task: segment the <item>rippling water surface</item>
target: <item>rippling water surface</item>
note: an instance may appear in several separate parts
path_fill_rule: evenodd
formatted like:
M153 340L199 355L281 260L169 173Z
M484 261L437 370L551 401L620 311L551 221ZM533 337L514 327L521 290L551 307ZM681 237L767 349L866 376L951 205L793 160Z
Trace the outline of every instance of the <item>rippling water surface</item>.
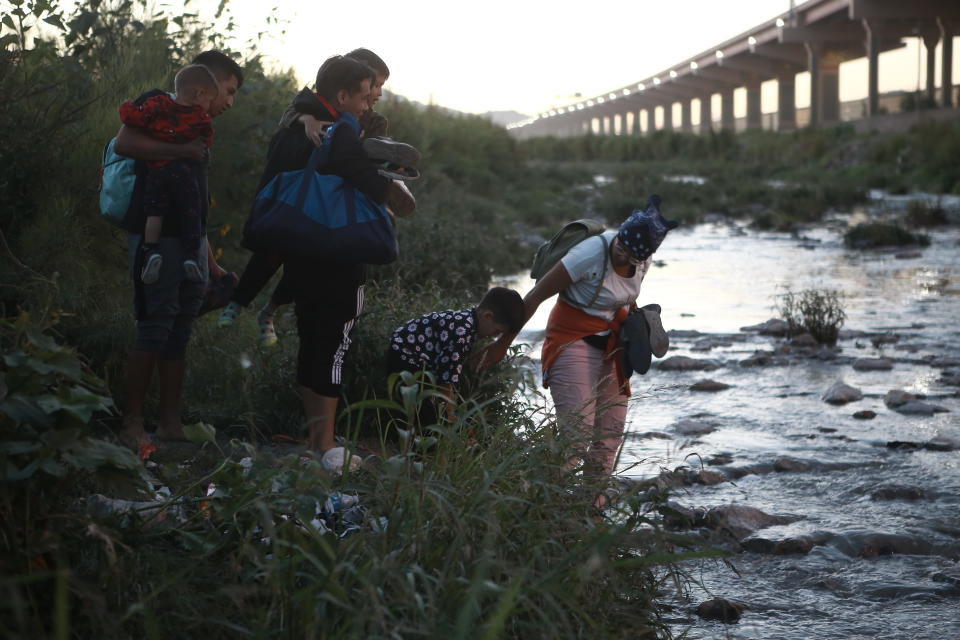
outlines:
M726 336L731 344L704 352L691 349L698 338L673 337L669 354L714 359L721 367L709 372L670 372L653 369L645 376L634 376L628 431L634 434L662 430L670 439L628 437L621 454L620 473L634 477L649 477L684 464L695 466L721 452L733 457L728 467L767 463L786 456L813 463L813 471L751 474L713 486L691 486L678 490L675 501L695 508L738 503L771 513L802 516L797 522L756 532L770 540L807 535L831 540L804 555L777 555L743 552L729 558L737 572L717 561L687 566L700 585L690 585L689 598L675 597L675 633L687 632L689 638L881 638L940 639L960 637L960 451L890 450L887 441L925 442L938 435L960 440L960 402L956 386L946 386L931 359L960 356L960 233L955 229L931 232L932 245L915 254L845 251L841 241L844 218L800 236L749 231L734 226L704 225L672 231L656 257L661 262L647 277L639 303L660 303L665 328ZM738 363L758 350L774 350L776 340L739 329L772 318L774 301L786 289L833 288L843 292L848 330L899 335L899 342L875 347L869 336L841 340L838 360L799 359L786 366L744 367ZM692 613L697 603L712 597L740 600L750 607L736 626L702 621ZM885 407L882 396L894 388L927 395L927 401L950 410L930 416L904 416ZM827 405L819 397L832 384L840 380L863 391L864 399L842 406ZM855 547L870 536L896 534L912 552L858 552ZM875 488L894 484L923 490L920 500L873 500ZM530 356L536 358L550 304L545 304L520 337L531 344ZM684 418L716 424L714 432L694 438L679 436L671 426ZM855 371L848 357L881 357L893 359L891 371ZM733 386L718 393L691 392L688 385L707 377ZM851 414L865 408L878 413L874 420L856 420ZM514 285L522 290L533 284L522 278Z

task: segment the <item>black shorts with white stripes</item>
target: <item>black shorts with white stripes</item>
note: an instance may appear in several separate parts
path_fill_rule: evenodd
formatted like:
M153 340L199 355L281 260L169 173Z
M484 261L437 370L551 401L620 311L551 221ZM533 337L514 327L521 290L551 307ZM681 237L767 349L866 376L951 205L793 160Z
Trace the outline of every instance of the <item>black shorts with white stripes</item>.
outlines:
M339 397L341 392L344 361L351 342L351 333L363 308L366 267L361 264L309 261L286 258L284 262L285 280L296 306L297 327L300 342L297 369L297 382L322 396Z

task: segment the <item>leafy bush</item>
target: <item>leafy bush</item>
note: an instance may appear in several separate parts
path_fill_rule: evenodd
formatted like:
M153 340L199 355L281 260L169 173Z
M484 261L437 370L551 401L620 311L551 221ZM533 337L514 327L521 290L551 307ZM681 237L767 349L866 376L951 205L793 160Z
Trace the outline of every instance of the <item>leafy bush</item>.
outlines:
M850 229L844 235L844 243L846 247L853 249L869 249L882 247L915 245L920 246L928 246L930 242L929 237L923 234L910 232L898 224L875 222L877 223L861 223Z
M846 318L846 313L842 307L839 292L833 290L806 289L798 292L789 291L779 296L777 307L782 318L787 322L789 334L794 335L805 332L813 336L819 344L836 345L839 332Z

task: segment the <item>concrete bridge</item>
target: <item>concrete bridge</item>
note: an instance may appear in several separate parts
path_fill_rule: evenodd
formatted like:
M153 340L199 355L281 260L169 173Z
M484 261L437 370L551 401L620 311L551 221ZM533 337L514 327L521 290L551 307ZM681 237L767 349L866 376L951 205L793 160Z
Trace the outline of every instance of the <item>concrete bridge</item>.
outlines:
M926 99L948 111L940 115L955 116L956 98L952 81L953 37L960 32L960 0L810 0L789 11L656 74L598 96L549 111L508 127L518 138L580 135L589 131L638 135L662 128L701 132L716 126L726 129L765 127L784 130L835 123L844 120L839 89L839 64L848 60L867 58L867 99L859 106L859 117L869 118L890 111L879 92L879 53L903 47L903 37L922 38L926 53ZM778 109L766 122L761 109L761 83L776 80ZM796 75L802 72L810 72L810 109L796 109ZM734 113L734 90L746 89L746 118L738 123ZM936 47L941 41L940 90L936 89ZM717 93L720 116L715 122L713 107ZM692 123L693 108L699 109L699 126ZM679 103L679 119L673 112Z

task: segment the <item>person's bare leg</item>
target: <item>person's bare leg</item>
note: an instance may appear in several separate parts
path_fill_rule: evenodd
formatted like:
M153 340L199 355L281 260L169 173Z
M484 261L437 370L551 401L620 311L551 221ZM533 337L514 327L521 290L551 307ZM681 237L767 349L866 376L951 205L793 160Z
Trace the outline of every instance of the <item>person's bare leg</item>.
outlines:
M338 398L334 397L322 396L307 387L301 386L300 390L305 417L308 430L308 449L316 453L321 454L336 446L334 428Z
M126 391L121 430L117 436L123 445L137 452L141 443L146 440L146 433L144 429L144 422L143 409L146 396L157 360L157 353L134 350L129 353L126 370Z
M186 365L185 360L162 360L158 362L160 385L160 413L157 433L158 439L170 441L182 441L186 440L181 419L182 391Z
M144 243L153 244L157 244L159 241L162 228L163 218L162 216L150 216L146 218L144 230Z

